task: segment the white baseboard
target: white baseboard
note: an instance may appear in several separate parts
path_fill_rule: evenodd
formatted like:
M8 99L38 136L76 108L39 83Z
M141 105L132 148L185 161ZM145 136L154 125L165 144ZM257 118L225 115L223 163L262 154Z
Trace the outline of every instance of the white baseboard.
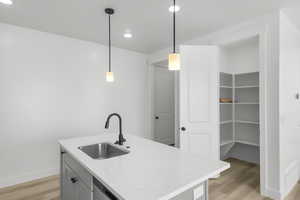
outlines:
M292 190L295 186L299 180L299 163L296 159L296 161L292 162L289 166L285 171L284 176L284 193L284 197L288 195Z
M281 200L283 199L283 195L280 193L281 192L273 189L268 188L263 192L263 196L265 196L275 200Z
M262 194L267 197L277 200L284 200L284 199L291 191L295 186L299 180L300 176L300 174L299 161L295 161L291 163L289 167L285 170L283 178L283 187L281 191L276 190L271 188L267 188L262 191Z
M32 172L21 174L15 176L1 177L0 182L0 188L11 186L22 183L38 179L50 176L59 174L59 169L57 168L51 168L49 169Z

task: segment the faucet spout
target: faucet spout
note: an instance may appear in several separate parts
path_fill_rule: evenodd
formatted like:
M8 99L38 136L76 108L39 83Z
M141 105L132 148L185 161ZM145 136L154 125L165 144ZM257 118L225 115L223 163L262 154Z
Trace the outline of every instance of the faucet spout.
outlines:
M116 140L115 144L123 145L123 144L126 140L123 135L122 132L122 120L121 116L117 113L114 113L110 114L107 118L105 125L105 129L108 129L109 127L109 125L111 117L116 116L118 118L119 122L119 137L117 141Z

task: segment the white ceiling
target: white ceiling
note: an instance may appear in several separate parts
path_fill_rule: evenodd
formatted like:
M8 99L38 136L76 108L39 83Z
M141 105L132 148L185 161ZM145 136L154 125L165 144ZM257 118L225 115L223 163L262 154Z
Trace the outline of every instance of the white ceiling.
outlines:
M145 53L150 53L160 49L170 46L171 40L171 13L167 12L172 0L13 0L14 4L11 7L0 5L0 22L12 24L31 28L47 32L55 33L84 40L93 41L103 44L107 44L107 19L104 13L104 7L112 7L116 9L116 14L112 17L113 45L119 47ZM177 0L182 9L178 14L178 41L185 41L208 33L222 28L226 26L233 25L256 16L262 15L280 7L287 6L292 1L298 0ZM122 35L126 29L130 29L134 36L131 40L124 39Z

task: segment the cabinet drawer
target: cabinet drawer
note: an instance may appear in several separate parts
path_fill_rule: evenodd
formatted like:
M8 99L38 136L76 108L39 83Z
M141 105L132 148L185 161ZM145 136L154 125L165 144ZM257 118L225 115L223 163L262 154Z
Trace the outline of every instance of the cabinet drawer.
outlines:
M93 181L92 177L86 169L84 168L74 159L67 153L66 153L64 154L63 155L63 161L75 172L88 188L92 189L92 181Z

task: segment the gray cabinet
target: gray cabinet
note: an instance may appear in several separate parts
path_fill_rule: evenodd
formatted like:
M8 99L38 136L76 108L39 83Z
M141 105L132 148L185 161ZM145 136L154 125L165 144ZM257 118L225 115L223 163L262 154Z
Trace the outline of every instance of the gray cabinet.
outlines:
M61 193L62 197L61 196L62 200L75 200L76 198L75 193L77 186L77 184L72 182L72 179L75 175L71 169L64 163L63 162L62 177L62 182L61 180L62 185L62 189Z
M61 200L92 200L92 191L91 186L92 188L92 180L88 186L86 182L87 181L83 181L82 176L80 176L77 170L77 168L73 169L75 167L68 165L65 158L69 156L66 154L62 156L62 160L61 167L62 167L61 172L62 172L61 179L61 185L62 183L61 192ZM86 180L86 178L83 179Z
M101 183L96 179L77 161L69 154L62 151L61 156L61 200L118 200L118 198L113 194Z
M90 189L88 188L81 182L79 182L78 185L76 196L77 197L76 200L92 200L92 191L88 190Z

